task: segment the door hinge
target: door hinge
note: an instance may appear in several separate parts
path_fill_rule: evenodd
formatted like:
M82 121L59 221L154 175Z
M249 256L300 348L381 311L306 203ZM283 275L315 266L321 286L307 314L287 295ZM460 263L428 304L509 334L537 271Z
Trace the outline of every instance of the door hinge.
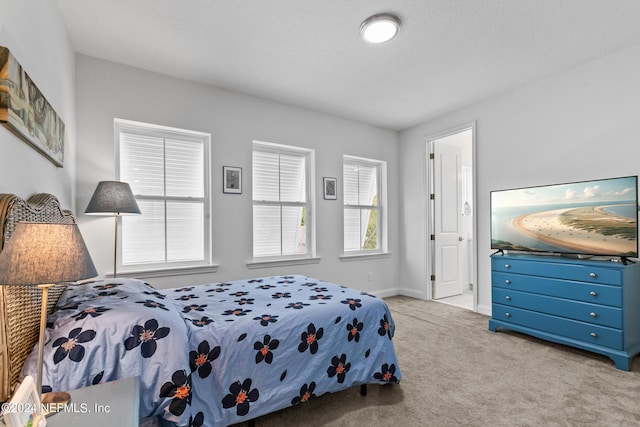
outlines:
M431 275L431 281L435 281L436 280L436 276L435 275Z
M435 241L435 235L433 234L430 235L430 240Z
M430 194L430 200L435 200L435 194Z
M434 160L435 159L435 155L434 153L430 153L429 158L430 160Z

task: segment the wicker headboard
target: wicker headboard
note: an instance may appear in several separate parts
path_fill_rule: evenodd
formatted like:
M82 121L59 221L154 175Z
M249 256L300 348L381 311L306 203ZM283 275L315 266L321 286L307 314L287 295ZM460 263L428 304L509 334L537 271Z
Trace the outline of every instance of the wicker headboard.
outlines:
M19 374L26 359L38 341L41 300L41 290L34 286L4 286L0 286L0 403L8 400L18 381ZM33 196L26 201L12 194L0 194L0 251L8 240L15 228L16 224L22 221L50 223L76 223L72 212L62 209L57 198L49 194L41 193ZM62 284L49 288L48 312L51 313L66 285Z

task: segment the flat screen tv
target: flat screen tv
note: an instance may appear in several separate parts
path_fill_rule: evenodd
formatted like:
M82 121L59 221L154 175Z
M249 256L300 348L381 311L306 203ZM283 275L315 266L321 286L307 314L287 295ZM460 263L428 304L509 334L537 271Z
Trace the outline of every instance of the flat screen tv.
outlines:
M533 252L541 252L580 255L594 255L638 258L638 201L637 176L615 178L504 190L491 192L491 249Z

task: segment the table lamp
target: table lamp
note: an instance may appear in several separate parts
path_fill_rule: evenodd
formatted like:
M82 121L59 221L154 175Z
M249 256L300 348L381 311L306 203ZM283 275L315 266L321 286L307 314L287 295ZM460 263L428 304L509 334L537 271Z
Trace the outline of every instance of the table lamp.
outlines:
M115 219L114 259L113 274L114 279L117 275L116 268L117 260L118 216L125 215L141 214L140 210L130 187L128 183L113 181L100 181L85 211L85 214L92 215L113 215Z
M22 222L17 224L13 233L0 254L0 285L38 286L42 291L37 364L37 393L42 394L42 375L44 336L47 312L48 289L56 283L72 282L97 276L97 272L78 228L75 224L28 223ZM70 400L68 393L56 392L43 397L42 401L46 403L58 403Z

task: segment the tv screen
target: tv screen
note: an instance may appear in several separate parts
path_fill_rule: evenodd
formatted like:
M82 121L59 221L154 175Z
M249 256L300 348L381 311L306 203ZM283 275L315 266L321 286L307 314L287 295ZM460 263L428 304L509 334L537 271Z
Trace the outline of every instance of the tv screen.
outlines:
M637 176L624 177L496 191L491 191L491 241L492 249L536 252L550 252L564 254L602 255L621 257L638 257L638 203Z

